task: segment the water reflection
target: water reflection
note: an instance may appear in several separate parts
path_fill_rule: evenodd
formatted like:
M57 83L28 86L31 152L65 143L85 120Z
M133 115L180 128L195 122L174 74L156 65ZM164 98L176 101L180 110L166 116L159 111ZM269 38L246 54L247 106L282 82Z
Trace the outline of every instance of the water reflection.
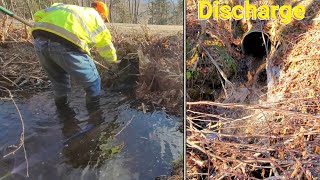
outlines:
M117 121L117 119L115 119L110 122L103 122L103 113L100 109L94 113L90 114L88 122L85 127L81 129L78 124L78 120L73 117L71 117L65 121L63 128L63 133L66 140L63 141L64 146L63 149L63 154L65 158L65 163L72 165L72 167L76 168L80 167L84 168L88 166L92 167L95 166L99 166L98 161L101 160L100 158L107 155L102 154L101 143L106 142L113 134L114 130L118 128L120 125ZM103 141L101 140L103 135Z
M83 100L79 93L74 96L69 107L62 112L57 112L50 93L42 93L28 100L17 102L24 118L26 127L25 143L29 161L29 167L30 179L49 180L64 179L68 180L89 179L153 179L157 176L170 174L171 162L182 154L182 134L176 130L178 118L168 115L164 112L158 111L147 113L131 108L130 101L120 94L109 92L102 96L100 110L89 115L85 108ZM19 120L13 105L9 102L0 102L0 155L4 155L8 150L9 145L18 143L21 130ZM26 167L22 151L18 151L15 155L5 159L0 156L0 179L24 179Z

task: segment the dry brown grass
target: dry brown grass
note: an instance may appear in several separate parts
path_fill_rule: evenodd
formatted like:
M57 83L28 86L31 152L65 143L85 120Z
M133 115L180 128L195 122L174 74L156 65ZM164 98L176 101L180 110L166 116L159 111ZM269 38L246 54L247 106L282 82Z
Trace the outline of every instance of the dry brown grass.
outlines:
M121 59L131 52L139 55L140 69L139 79L137 83L136 95L138 98L155 105L164 105L168 111L177 113L182 116L183 96L183 37L181 32L173 30L170 36L157 35L153 34L147 26L141 26L143 33L133 34L128 35L111 29L111 32L115 32L113 35L116 49L117 49L118 58Z

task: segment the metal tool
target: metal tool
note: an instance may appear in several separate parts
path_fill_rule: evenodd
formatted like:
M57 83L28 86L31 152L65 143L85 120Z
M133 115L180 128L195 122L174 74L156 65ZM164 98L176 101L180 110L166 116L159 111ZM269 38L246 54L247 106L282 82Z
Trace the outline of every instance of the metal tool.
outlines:
M11 17L12 17L17 20L28 26L33 27L33 24L30 23L24 19L20 17L15 15L14 13L7 9L2 6L0 6L0 11L10 16Z

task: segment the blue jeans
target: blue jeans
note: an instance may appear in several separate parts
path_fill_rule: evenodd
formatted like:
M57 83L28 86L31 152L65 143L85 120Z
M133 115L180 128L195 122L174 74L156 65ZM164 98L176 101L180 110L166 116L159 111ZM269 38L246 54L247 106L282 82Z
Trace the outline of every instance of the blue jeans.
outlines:
M52 87L54 92L55 97L59 97L66 96L71 92L71 88L70 77L80 83L86 92L86 97L95 97L100 95L101 86L100 88L101 80L95 65L91 58L88 54L75 51L57 42L54 42L47 39L41 38L35 38L34 43L35 49L41 65L52 83Z

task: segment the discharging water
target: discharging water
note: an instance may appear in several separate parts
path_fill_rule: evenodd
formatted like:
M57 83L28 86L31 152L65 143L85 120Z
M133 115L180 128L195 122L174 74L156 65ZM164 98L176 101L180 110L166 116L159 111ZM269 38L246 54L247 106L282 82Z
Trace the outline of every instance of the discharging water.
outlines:
M87 180L96 179L107 180L119 179L123 180L130 179L153 179L158 176L169 175L172 165L172 161L177 160L182 154L183 135L177 129L179 119L162 111L155 111L146 113L133 107L132 103L126 96L116 93L104 92L101 99L101 106L102 112L89 117L85 107L84 95L82 91L73 92L70 106L76 111L76 117L68 114L62 116L57 113L51 93L41 93L27 100L16 100L25 123L25 143L29 165L30 180ZM19 150L16 154L4 158L2 157L15 148L11 145L18 145L21 131L21 125L17 111L11 101L0 101L0 180L19 179L26 179L26 166L23 151ZM100 125L93 125L98 121Z

